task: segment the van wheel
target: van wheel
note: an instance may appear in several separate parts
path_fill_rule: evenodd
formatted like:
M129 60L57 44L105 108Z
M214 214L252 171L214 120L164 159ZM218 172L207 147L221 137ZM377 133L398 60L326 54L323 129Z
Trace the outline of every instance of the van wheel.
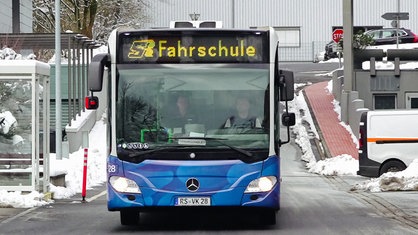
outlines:
M396 172L405 170L406 168L405 164L402 163L402 162L394 160L390 161L389 161L383 164L380 171L380 175L381 175L388 172Z
M137 211L124 210L120 211L120 219L121 225L137 225L139 222L140 215L138 211Z

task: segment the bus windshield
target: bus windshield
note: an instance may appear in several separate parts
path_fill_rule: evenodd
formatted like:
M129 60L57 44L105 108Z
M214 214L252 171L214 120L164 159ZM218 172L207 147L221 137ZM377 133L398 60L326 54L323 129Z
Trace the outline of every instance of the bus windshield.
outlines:
M265 101L268 94L269 68L268 64L259 64L252 66L245 65L207 64L132 65L124 64L118 66L116 109L117 130L116 134L118 148L142 151L168 147L184 147L226 149L230 147L244 149L268 149L268 105Z

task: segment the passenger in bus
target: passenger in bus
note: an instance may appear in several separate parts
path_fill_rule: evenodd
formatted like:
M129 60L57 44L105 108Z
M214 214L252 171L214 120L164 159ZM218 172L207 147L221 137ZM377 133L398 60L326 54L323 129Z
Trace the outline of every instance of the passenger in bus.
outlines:
M250 100L246 97L238 97L235 103L235 107L236 113L227 119L224 125L224 128L260 128L262 127L261 122L257 117L251 114L251 104Z

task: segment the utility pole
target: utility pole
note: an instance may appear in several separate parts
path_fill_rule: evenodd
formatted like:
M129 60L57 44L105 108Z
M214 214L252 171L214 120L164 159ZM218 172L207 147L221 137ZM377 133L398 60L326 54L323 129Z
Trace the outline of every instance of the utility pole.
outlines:
M231 17L232 19L232 28L235 28L235 0L232 0L232 7L231 5L232 11Z
M400 16L400 0L398 0L397 3L397 10L398 16L396 20L396 47L398 50L399 46L399 30L400 18L399 14Z
M61 37L60 16L60 0L55 1L55 70L55 83L56 93L55 97L56 109L56 131L55 136L56 142L55 140L56 146L56 159L61 160L62 158L62 134L61 125L62 127L61 112L62 108L61 107Z
M353 47L352 49L353 41L353 0L343 0L343 25L344 37L343 44L344 66L344 90L348 92L352 91L353 69Z

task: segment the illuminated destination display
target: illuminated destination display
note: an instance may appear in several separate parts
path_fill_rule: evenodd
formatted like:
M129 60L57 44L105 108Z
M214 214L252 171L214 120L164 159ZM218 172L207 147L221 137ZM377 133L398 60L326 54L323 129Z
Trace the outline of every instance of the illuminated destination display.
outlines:
M119 38L120 42L119 54L118 58L120 63L267 63L269 58L268 31L199 31L182 32L180 31L142 31L126 34L121 33Z

